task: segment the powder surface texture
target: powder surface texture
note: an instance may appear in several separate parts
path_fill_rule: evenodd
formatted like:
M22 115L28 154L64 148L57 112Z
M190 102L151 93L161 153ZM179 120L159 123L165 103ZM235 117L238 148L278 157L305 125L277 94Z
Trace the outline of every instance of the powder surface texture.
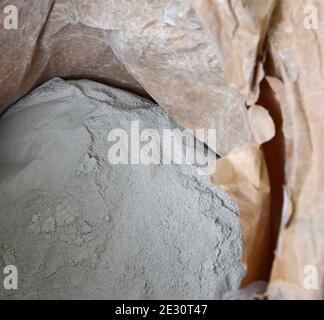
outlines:
M106 159L109 147L108 134L112 129L120 128L129 133L131 121L138 121L141 129L154 129L162 132L162 128L179 128L158 105L120 90L86 80L72 81L53 79L34 91L11 108L0 120L0 267L12 264L19 268L18 289L9 291L0 286L0 298L67 299L219 299L228 291L237 288L245 271L240 263L242 252L242 237L236 205L221 189L211 185L208 176L199 176L195 165L143 165L113 165Z

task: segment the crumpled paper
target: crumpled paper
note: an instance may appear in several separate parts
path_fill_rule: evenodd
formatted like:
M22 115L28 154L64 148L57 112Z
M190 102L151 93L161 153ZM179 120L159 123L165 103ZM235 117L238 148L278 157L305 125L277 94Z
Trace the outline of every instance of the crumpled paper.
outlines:
M276 4L277 0L245 0L239 1L231 0L227 1L209 0L191 0L192 4L206 29L217 53L217 56L228 81L240 92L244 95L247 105L252 105L257 102L260 92L259 85L264 76L263 64L264 60L264 44L272 14Z
M284 187L285 193L280 234L268 290L270 297L286 297L296 299L324 299L324 245L324 170L322 141L324 132L324 111L322 106L324 99L324 6L322 1L296 1L288 0L279 2L273 21L272 27L269 31L269 49L274 61L274 76L268 80L281 106L283 121L283 129L285 140L285 174L286 179ZM312 11L313 27L309 28L307 23ZM315 23L318 18L318 27Z
M324 128L322 101L324 93L324 72L323 68L324 50L324 38L323 29L324 7L321 1L296 0L274 1L240 1L192 0L194 5L214 44L220 60L228 58L228 64L224 72L227 78L245 97L247 106L253 106L257 102L273 113L276 130L275 138L259 150L254 145L234 152L222 159L213 178L216 183L221 183L236 199L241 211L241 219L246 246L244 260L248 267L247 277L243 281L243 286L263 278L266 274L261 271L256 275L260 263L269 267L269 282L265 295L271 299L324 299L323 274L324 258L323 241L324 221L323 208L324 204L323 154L321 144ZM255 227L255 223L268 219L269 238L268 256L266 249L267 240L263 241L264 251L258 243L258 238L250 239L260 233L266 235L266 227ZM270 216L265 215L269 211L267 190L264 176L265 166L260 170L265 154L270 177L271 195ZM263 130L261 126L251 124L254 131ZM278 200L278 190L282 191L282 202ZM249 257L258 249L256 260ZM254 68L249 68L250 61L254 61ZM276 241L276 249L273 253L273 241ZM284 156L280 158L282 146ZM228 176L223 180L225 170Z
M324 131L321 103L324 99L323 38L324 5L318 0L226 0L154 0L150 1L102 0L49 0L13 1L3 0L0 5L0 22L4 17L3 8L10 3L19 8L19 30L1 30L0 69L0 113L36 86L55 76L66 78L89 78L139 94L153 97L175 120L188 129L217 128L217 153L224 157L218 161L212 181L227 190L238 202L245 246L243 259L248 271L241 286L252 288L255 281L266 280L268 285L264 293L269 299L290 298L324 298L323 202L324 188L321 140ZM305 26L305 14L309 14L309 5L318 10L318 29ZM309 281L310 272L316 270L315 284Z
M175 120L188 129L205 128L217 128L217 153L222 156L228 153L236 146L253 142L253 138L248 121L243 96L228 84L224 77L219 61L189 1L163 0L145 1L107 0L43 0L19 1L14 1L20 12L18 30L5 30L0 33L1 49L0 84L2 89L0 99L0 110L4 110L32 88L55 76L66 78L89 78L141 94L146 92L168 111ZM5 0L0 3L0 13L7 4L13 4L12 0Z

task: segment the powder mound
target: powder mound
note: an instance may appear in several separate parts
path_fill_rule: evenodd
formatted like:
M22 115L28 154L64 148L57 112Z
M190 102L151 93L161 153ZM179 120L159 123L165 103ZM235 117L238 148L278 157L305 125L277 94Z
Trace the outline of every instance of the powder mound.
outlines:
M166 128L179 128L158 105L120 90L86 80L72 81L53 79L34 91L11 108L0 120L0 266L12 264L17 266L19 274L19 289L7 291L0 286L0 298L67 299L208 299L221 298L225 292L237 288L244 272L240 262L242 251L242 238L236 204L220 189L210 184L209 176L199 176L195 165L143 165L113 165L106 159L109 147L108 133L117 127L129 133L131 121L139 121L140 129L154 129L160 132Z

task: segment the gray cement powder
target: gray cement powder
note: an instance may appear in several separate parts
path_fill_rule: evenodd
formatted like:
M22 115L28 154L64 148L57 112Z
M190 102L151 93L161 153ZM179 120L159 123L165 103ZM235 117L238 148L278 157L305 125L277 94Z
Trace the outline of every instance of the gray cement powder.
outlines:
M16 104L0 121L0 262L2 266L13 264L19 269L19 290L7 291L0 286L0 298L69 299L218 299L229 290L237 288L244 271L240 264L242 250L241 232L235 203L221 190L210 184L208 177L198 176L196 166L180 165L111 165L107 160L109 129L118 128L129 130L131 120L140 121L141 128L173 128L177 126L159 106L128 93L89 81L64 81L60 79L53 79Z

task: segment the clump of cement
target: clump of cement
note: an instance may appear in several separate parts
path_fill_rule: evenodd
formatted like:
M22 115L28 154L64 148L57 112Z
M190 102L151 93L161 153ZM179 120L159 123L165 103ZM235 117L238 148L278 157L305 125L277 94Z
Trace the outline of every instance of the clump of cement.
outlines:
M11 264L17 266L19 273L18 290L6 291L0 285L0 298L69 299L208 299L220 298L226 291L237 288L243 272L240 262L242 250L241 232L236 207L224 192L210 184L208 177L198 176L196 166L176 165L112 165L107 160L108 142L107 138L109 130L116 128L129 129L131 120L138 120L142 128L160 129L177 127L159 106L122 91L89 81L66 81L54 79L41 87L12 107L0 122L0 262L3 266Z

